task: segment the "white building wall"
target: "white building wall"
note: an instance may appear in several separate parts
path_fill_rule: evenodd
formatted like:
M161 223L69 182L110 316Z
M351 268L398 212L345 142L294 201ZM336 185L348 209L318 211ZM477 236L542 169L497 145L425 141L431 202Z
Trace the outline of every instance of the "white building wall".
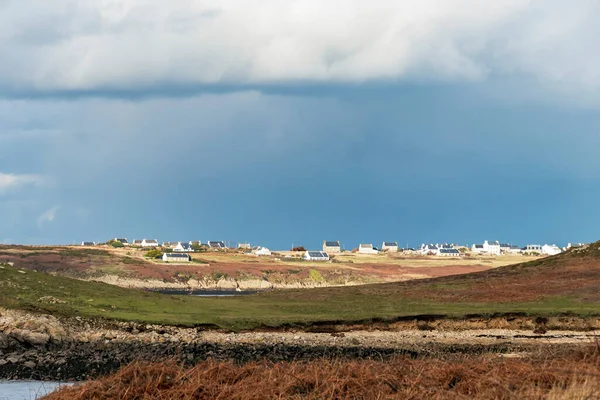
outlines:
M549 245L545 244L547 245L543 245L541 249L541 253L545 255L555 255L561 253L561 249L559 248L555 245Z
M378 251L373 248L372 244L360 244L359 247L358 252L361 254L378 254Z

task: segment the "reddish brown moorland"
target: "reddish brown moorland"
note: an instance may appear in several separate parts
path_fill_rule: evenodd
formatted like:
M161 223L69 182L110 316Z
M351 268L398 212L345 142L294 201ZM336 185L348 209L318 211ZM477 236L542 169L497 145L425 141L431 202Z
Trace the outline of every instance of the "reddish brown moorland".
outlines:
M64 387L57 392L46 396L44 400L123 399L180 399L327 399L509 399L526 398L530 399L597 398L600 393L600 358L596 347L584 350L567 352L543 351L536 355L513 357L502 357L492 354L469 356L446 355L439 358L419 358L401 357L388 361L358 360L317 360L309 362L283 362L279 363L253 362L243 365L237 365L231 362L205 361L189 369L172 362L156 364L146 363L133 363L113 375L72 387Z

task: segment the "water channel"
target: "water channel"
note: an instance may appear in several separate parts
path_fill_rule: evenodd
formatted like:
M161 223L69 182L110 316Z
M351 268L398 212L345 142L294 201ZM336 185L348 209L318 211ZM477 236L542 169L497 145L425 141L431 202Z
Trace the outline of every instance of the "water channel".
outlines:
M10 381L0 380L0 400L34 400L50 393L61 386L70 385L72 383L58 382L30 381Z

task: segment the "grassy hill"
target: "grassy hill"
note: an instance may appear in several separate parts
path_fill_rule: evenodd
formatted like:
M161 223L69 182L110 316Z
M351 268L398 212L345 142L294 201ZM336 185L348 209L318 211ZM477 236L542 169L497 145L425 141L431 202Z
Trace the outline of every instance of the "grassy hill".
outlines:
M250 296L226 298L202 298L187 296L171 296L120 288L100 283L88 282L5 266L0 268L0 306L48 312L69 316L93 317L188 326L211 324L227 329L248 329L260 326L280 326L286 324L307 324L320 321L345 322L387 320L424 314L458 318L473 314L484 315L507 313L522 313L535 316L570 315L583 316L600 315L600 241L582 249L573 249L557 256L476 273L415 281L347 287L336 287L263 293Z

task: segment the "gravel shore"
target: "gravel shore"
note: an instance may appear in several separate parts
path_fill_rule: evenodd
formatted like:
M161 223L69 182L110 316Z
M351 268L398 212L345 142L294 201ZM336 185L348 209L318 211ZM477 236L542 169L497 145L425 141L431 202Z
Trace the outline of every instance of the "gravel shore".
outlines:
M0 309L0 379L81 380L109 373L134 360L160 361L172 357L188 364L209 358L244 362L263 359L271 361L308 360L318 358L369 358L382 359L402 355L415 357L439 354L489 354L515 356L542 346L577 346L595 342L600 334L599 330L578 331L545 329L536 333L529 329L448 329L441 325L436 328L431 324L407 324L386 330L364 327L344 327L343 331L319 332L307 332L299 330L230 333L202 329L91 320L78 318L62 319L47 315L36 315L20 311Z

